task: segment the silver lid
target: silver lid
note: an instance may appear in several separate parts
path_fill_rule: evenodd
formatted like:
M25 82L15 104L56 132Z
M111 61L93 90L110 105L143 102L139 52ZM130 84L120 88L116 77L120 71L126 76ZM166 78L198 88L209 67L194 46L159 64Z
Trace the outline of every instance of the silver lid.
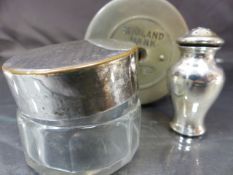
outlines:
M137 55L136 48L134 44L110 40L94 40L90 41L77 41L54 45L32 50L10 59L3 65L3 69L19 109L22 113L30 117L42 120L51 121L63 120L88 116L111 109L124 104L133 96L137 97L137 88L136 65Z
M182 37L181 37L177 40L178 44L182 45L183 46L201 46L218 47L224 44L224 40L221 38L215 33L209 29L200 27L199 27L192 30L188 33Z

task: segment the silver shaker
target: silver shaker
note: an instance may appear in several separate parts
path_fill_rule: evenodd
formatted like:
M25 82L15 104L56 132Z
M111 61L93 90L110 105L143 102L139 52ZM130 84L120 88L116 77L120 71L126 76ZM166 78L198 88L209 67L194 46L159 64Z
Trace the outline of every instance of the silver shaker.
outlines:
M8 60L2 67L18 107L18 112L17 116L19 129L27 163L39 173L49 175L108 175L130 162L138 147L139 143L141 110L138 95L138 88L136 72L137 60L137 49L134 44L109 40L97 40L87 41L83 40L53 45L31 50Z
M204 123L205 117L208 111L220 93L224 84L225 78L224 74L222 69L217 66L215 60L215 54L218 49L223 45L224 41L213 32L209 29L199 27L192 30L184 36L178 39L177 41L179 45L182 52L182 57L180 61L175 65L171 68L169 76L169 82L173 104L175 109L175 115L173 120L170 124L171 128L176 132L182 135L193 137L194 136L199 136L204 134L206 130Z

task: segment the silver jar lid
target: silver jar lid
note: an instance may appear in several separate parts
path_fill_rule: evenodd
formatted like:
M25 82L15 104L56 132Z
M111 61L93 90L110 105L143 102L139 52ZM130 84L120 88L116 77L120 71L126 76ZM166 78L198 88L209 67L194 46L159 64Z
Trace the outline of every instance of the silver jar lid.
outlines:
M110 109L124 103L131 97L137 93L136 61L137 59L137 48L135 44L111 40L97 40L87 41L77 41L53 45L31 50L8 60L3 66L3 70L6 76L20 111L24 114L38 119L55 120L67 119L67 118L87 116Z
M207 28L206 28L199 27L192 30L182 37L181 37L177 40L178 44L179 44L183 46L201 46L218 47L224 44L224 40L221 38L215 33L209 29Z
M94 67L98 65L104 64L118 59L127 57L133 53L136 52L137 48L134 44L130 43L113 40L91 40L87 41L86 40L82 41L78 41L70 42L59 44L52 45L40 48L33 49L18 56L13 57L4 63L3 70L10 72L13 74L24 75L45 75L64 74L68 72L71 72L90 67Z
M87 39L100 38L104 39L107 38L133 42L137 44L139 48L139 74L140 98L142 103L145 104L158 100L168 94L167 83L167 71L171 66L177 62L180 57L180 51L176 43L176 39L186 33L188 30L186 23L182 16L176 8L166 0L112 0L101 9L92 20L87 30L85 38Z

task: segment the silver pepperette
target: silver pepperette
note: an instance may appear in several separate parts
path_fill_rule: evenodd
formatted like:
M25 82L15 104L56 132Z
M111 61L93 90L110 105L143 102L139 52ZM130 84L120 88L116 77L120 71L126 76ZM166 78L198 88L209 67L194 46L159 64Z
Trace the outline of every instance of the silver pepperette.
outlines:
M222 69L217 66L214 57L217 50L223 45L224 41L209 29L199 27L190 31L189 33L182 37L177 40L182 52L182 59L174 66L171 69L169 78L170 82L170 87L172 99L174 105L175 111L175 116L173 120L170 125L173 130L178 133L187 136L199 136L204 134L206 130L204 125L204 121L206 114L218 96L223 86L225 79Z

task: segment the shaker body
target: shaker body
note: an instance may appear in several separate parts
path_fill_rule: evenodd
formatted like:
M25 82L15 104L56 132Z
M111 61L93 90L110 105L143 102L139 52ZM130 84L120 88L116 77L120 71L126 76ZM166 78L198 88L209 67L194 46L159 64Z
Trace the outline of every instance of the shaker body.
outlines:
M207 112L218 96L223 86L225 80L223 71L217 67L213 56L208 56L202 53L195 55L184 54L182 59L171 69L170 76L170 82L171 94L173 103L175 110L175 116L171 124L172 129L179 133L183 135L190 136L197 136L201 135L205 133L204 119Z

